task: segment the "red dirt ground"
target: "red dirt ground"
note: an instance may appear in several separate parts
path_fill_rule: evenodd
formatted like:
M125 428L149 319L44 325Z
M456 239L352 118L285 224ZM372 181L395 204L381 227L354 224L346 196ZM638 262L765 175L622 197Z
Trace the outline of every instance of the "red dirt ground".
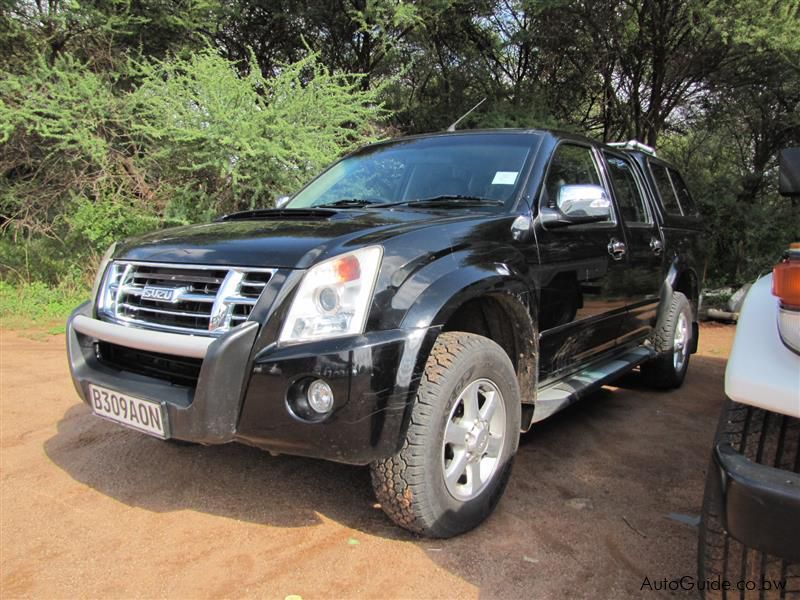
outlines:
M684 388L670 393L650 392L631 374L620 388L606 388L523 435L512 479L496 513L479 529L451 541L419 539L393 526L374 503L366 469L292 457L275 457L245 446L173 446L95 418L78 399L67 372L63 335L36 342L9 331L0 332L0 597L134 597L229 598L246 597L284 598L294 593L305 598L478 598L617 598L657 596L639 591L644 578L669 579L695 573L696 528L668 517L670 513L699 516L709 453L723 395L723 375L735 328L711 324L702 326L700 353L693 356Z

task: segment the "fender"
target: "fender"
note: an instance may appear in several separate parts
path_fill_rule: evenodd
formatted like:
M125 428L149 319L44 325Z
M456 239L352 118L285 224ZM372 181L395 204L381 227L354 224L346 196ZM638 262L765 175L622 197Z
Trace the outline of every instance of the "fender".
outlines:
M789 349L782 341L776 324L779 301L771 292L772 284L772 273L758 280L747 294L737 326L734 341L725 372L725 394L734 401L792 417L800 418L800 357Z
M490 297L498 303L514 328L514 360L523 403L530 404L534 402L538 371L538 337L531 307L535 310L534 293L527 285L519 272L507 263L494 262L465 264L461 260L461 266L443 271L435 264L419 272L419 277L426 279L437 270L439 276L428 283L424 290L416 297L401 321L400 328L434 328L439 331L462 305L473 299ZM413 288L418 284L409 283Z
M696 272L684 257L677 255L673 258L661 287L659 295L659 305L656 326L656 331L660 329L667 316L672 297L678 286L678 282L687 278L692 290L686 294L692 310L692 342L691 353L697 353L699 333L698 324L698 283L699 279Z

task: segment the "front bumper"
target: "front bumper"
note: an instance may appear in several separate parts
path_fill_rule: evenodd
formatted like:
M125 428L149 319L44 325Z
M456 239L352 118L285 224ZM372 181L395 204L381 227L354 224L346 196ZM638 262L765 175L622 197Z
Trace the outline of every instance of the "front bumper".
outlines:
M99 361L96 355L95 343L100 339L117 343L124 341L113 332L124 332L125 326L106 324L91 317L91 305L87 302L73 312L67 323L67 349L72 378L77 391L83 401L90 405L88 387L92 383L165 405L169 427L169 437L206 444L218 444L233 441L239 413L241 392L246 384L247 364L258 329L257 323L247 323L214 340L204 350L203 364L196 388L173 385L166 381L106 366ZM130 346L148 350L153 349L139 344L136 336L145 330L134 329ZM91 320L93 327L80 323L84 319ZM158 340L157 335L151 335L151 340ZM105 328L97 324L111 325Z
M90 303L85 303L68 318L67 343L72 378L79 395L89 405L88 385L92 383L165 405L171 438L207 444L218 444L237 441L279 453L309 456L354 464L364 464L393 454L400 448L408 422L409 410L428 354L439 329L377 331L363 335L285 347L271 345L257 352L254 348L259 328L257 322L248 322L215 339L194 337L184 349L180 338L159 340L143 330L127 331L124 326L108 324L92 318ZM179 386L160 379L113 368L97 359L96 342L100 340L135 346L142 350L166 353L164 343L178 352L203 359L196 387ZM291 410L287 397L293 385L310 378L322 378L333 388L335 400L333 410L326 418L313 422L300 418Z
M712 480L718 487L720 506L714 507L722 519L723 525L730 535L747 546L792 562L800 561L800 474L754 463L725 443L715 447L713 454L716 472Z
M253 359L253 371L245 397L237 434L238 439L257 446L283 453L315 457L355 464L363 464L395 454L402 445L410 416L410 410L428 355L439 332L438 328L378 331L359 336L277 348L267 348ZM310 422L296 417L287 405L286 390L301 380L321 377L330 385L336 398L332 413L321 422Z

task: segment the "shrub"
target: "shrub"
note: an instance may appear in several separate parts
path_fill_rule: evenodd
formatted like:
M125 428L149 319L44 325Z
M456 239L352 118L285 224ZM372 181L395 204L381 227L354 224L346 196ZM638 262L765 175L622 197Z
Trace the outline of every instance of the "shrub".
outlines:
M89 288L64 283L54 287L42 282L12 285L4 281L0 281L0 323L4 327L9 327L29 329L33 326L41 326L58 325L58 329L50 331L54 333L63 331L64 319L76 306L88 298L89 294Z
M159 188L169 190L172 215L191 220L206 218L211 213L272 205L275 196L293 191L341 153L375 136L372 124L383 115L374 91L362 92L355 79L333 74L319 64L313 54L295 64L287 65L273 78L264 78L253 58L243 76L232 65L209 49L187 58L166 63L145 63L138 66L143 82L132 95L128 108L137 117L131 119L133 129L152 149L140 162Z
M39 58L25 73L0 73L0 271L4 278L57 282L89 267L111 241L167 225L207 220L217 213L271 204L276 195L293 191L338 155L377 136L374 124L385 115L377 99L379 90L362 91L356 78L331 73L311 54L294 64L285 65L274 77L264 78L253 59L242 71L209 48L187 58L164 61L132 61L113 73L96 73L65 53L52 62Z

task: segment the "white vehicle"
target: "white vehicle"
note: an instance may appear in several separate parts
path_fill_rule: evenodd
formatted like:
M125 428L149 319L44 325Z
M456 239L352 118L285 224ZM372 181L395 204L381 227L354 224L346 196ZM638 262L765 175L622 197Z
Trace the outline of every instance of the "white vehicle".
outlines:
M749 291L742 310L725 377L726 400L718 427L706 484L699 535L698 566L700 581L718 583L704 589L705 598L800 598L800 244L793 244L771 273L758 280ZM781 158L781 194L800 196L800 147L783 151Z

